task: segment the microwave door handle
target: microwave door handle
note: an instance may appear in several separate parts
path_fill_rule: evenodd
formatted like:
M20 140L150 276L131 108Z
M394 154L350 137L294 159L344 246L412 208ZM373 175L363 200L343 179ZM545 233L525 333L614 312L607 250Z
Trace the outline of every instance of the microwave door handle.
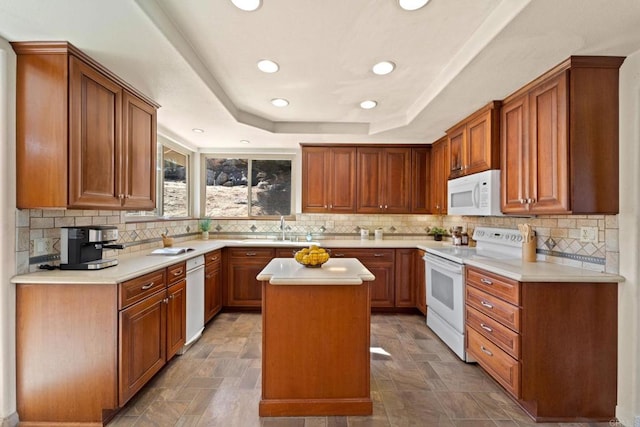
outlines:
M472 196L473 200L474 207L478 208L479 206L479 197L480 187L480 183L476 183L474 187Z

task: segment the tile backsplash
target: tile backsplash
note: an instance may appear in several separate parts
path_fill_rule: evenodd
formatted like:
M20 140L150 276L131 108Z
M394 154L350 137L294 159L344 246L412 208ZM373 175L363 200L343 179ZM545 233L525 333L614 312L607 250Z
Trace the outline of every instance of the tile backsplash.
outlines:
M536 232L538 258L553 262L614 273L618 273L618 223L616 215L541 216L530 218L438 216L434 215L372 215L298 214L286 220L287 239L302 240L310 232L314 240L331 239L360 239L360 228L368 228L372 239L374 229L382 227L385 239L404 239L421 240L434 239L428 235L428 227L439 226L447 228L462 226L469 231L480 225L516 229L519 223L531 223ZM148 250L162 246L161 233L173 236L177 242L201 238L197 219L127 222L123 213L118 211L71 210L53 209L17 210L16 220L17 234L16 246L18 274L37 270L40 263L56 264L60 251L60 226L115 225L119 228L119 243L126 245L124 250L107 250L104 255L108 258L116 257L120 254ZM281 236L280 220L213 220L209 238L229 239L264 238ZM581 227L597 227L597 243L580 242Z

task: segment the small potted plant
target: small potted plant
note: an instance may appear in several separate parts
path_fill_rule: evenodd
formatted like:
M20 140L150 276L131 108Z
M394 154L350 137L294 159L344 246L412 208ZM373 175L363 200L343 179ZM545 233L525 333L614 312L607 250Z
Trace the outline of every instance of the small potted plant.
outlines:
M437 241L441 241L443 236L447 235L447 230L443 228L439 227L431 227L429 230L428 234L434 236L434 240Z
M207 240L209 237L209 231L211 227L211 219L207 218L200 220L200 222L199 226L202 234L201 235L203 240Z

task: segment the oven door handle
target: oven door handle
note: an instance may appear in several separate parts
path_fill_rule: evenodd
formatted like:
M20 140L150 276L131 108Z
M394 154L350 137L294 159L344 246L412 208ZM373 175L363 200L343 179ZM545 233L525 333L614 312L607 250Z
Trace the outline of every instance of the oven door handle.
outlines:
M446 271L456 274L462 274L463 266L459 264L451 262L445 261L433 255L425 254L423 258L427 263L430 263L439 268Z

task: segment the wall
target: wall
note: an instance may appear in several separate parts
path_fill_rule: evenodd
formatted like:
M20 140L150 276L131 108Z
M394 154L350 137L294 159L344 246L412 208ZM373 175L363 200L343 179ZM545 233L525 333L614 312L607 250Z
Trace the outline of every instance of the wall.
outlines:
M10 279L15 273L15 176L15 98L15 55L9 44L4 40L0 38L0 182L2 182L2 191L0 191L0 242L4 243L0 247L0 349L0 423L3 427L17 424L15 389L15 287L9 283Z

